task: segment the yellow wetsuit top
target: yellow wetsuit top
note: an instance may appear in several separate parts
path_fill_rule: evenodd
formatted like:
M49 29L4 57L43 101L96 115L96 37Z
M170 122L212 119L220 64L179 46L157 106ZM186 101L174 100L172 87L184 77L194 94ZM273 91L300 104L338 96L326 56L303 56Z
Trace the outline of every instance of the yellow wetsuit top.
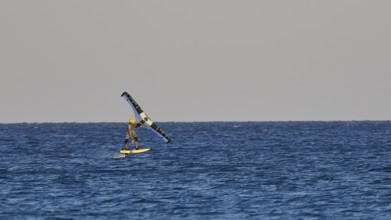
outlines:
M137 135L135 131L135 125L133 125L130 123L128 123L128 125L126 133L126 139L130 139L129 138L133 140L135 140L137 137Z

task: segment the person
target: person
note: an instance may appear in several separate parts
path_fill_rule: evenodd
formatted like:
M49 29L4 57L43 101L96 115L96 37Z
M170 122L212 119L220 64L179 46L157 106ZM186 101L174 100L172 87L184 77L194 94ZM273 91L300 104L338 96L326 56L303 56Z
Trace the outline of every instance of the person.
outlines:
M136 127L140 127L143 123L143 121L136 123L135 119L131 118L129 121L127 128L125 142L125 150L128 150L128 143L129 137L131 140L133 145L134 143L136 147L135 148L136 150L140 149L138 147L138 138L136 133L135 130Z

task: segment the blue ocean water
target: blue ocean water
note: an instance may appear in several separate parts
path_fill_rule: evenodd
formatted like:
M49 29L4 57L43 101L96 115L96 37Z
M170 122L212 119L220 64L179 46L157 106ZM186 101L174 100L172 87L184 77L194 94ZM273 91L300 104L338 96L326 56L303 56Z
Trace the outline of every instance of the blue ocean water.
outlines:
M274 122L158 123L174 141L170 144L166 144L148 129L138 129L141 147L151 147L151 152L124 157L118 153L124 142L126 123L92 123L0 124L0 219L391 219L391 121L366 121L362 122Z

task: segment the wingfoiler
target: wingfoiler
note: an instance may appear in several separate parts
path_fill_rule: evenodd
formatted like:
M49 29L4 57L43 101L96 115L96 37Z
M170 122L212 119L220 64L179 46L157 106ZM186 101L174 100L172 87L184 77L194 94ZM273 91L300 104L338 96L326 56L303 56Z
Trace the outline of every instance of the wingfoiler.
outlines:
M149 118L140 106L131 95L129 95L126 91L120 96L122 97L129 103L133 110L136 118L137 122L141 122L143 123L145 127L149 128L157 134L167 143L171 142L171 138L158 126Z

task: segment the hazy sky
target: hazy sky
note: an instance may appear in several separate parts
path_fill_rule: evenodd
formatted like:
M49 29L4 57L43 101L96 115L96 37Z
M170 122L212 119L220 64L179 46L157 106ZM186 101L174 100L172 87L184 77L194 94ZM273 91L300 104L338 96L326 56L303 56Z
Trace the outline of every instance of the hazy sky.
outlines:
M292 120L391 120L391 0L326 0L322 1L304 0L173 0L139 1L65 0L61 1L45 0L0 0L0 123L17 122L126 122L130 116L131 110L125 100L120 97L123 91L128 91L139 103L154 121L261 121Z

